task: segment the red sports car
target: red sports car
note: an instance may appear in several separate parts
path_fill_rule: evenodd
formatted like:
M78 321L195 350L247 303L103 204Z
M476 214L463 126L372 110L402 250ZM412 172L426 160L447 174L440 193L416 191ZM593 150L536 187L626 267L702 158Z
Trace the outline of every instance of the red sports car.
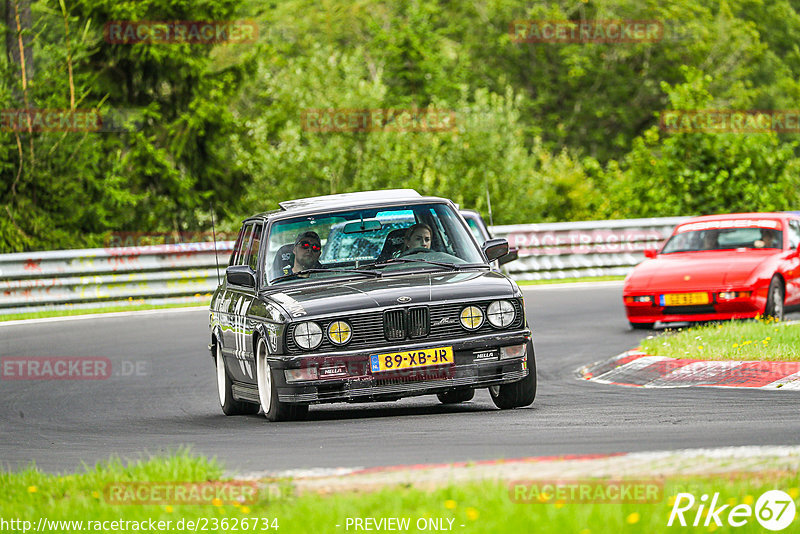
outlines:
M755 317L759 314L783 319L785 306L800 305L800 216L788 213L744 213L696 217L678 225L660 250L645 251L646 259L634 268L624 281L623 298L628 320L633 328L651 328L657 322L705 321Z

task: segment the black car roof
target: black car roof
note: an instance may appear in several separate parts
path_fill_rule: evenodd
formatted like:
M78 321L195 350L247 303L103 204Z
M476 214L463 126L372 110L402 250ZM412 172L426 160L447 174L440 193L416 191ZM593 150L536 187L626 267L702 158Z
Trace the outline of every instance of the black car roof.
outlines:
M321 196L298 199L280 202L280 209L268 211L249 217L245 220L267 220L273 218L284 217L330 211L345 208L357 208L387 205L395 205L399 203L416 204L427 202L451 202L446 199L438 197L425 197L412 189L390 189Z

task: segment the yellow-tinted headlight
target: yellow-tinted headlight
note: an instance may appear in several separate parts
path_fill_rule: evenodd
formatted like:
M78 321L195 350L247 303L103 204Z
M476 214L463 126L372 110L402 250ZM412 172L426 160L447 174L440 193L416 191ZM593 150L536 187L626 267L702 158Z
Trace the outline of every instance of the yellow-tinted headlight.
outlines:
M467 306L460 312L460 321L463 327L469 330L476 330L484 323L484 315L481 309L476 306Z
M332 343L339 345L344 345L350 341L352 334L352 330L350 326L347 322L339 320L333 322L328 326L327 331L328 336Z

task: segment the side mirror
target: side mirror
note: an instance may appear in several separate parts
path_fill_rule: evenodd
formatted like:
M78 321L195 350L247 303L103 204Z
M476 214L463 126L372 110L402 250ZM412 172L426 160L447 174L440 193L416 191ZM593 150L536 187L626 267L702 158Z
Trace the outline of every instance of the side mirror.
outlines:
M493 261L506 255L509 253L509 245L507 240L503 238L495 238L487 241L482 245L482 249L486 256L489 262Z
M645 251L644 249L644 254L645 258L647 258L652 259L657 257L658 251L654 249L646 249Z
M248 265L240 265L238 266L231 266L226 269L226 279L229 284L252 288L255 288L255 273Z
M500 266L515 260L519 258L518 249L514 248L515 249L510 249L508 253L500 258L499 258L498 262Z

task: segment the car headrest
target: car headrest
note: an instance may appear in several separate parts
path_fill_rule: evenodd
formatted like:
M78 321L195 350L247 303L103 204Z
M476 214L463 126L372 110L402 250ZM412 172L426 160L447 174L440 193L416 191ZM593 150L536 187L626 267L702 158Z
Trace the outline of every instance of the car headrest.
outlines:
M385 261L390 258L393 257L396 252L401 250L404 244L404 240L403 238L407 229L405 228L400 228L391 231L387 235L382 249L376 260L376 263Z
M272 264L271 275L271 279L288 274L294 263L294 252L293 254L294 243L286 244L280 247L277 252Z

